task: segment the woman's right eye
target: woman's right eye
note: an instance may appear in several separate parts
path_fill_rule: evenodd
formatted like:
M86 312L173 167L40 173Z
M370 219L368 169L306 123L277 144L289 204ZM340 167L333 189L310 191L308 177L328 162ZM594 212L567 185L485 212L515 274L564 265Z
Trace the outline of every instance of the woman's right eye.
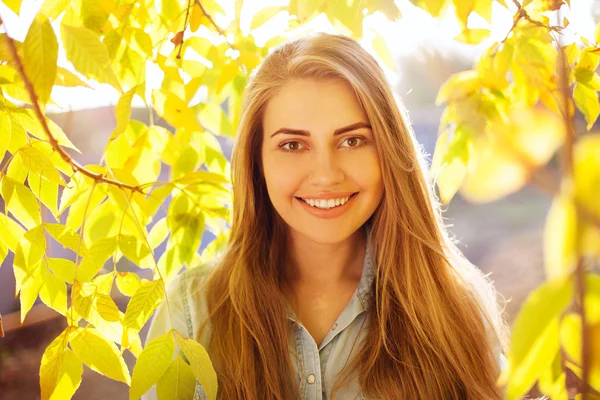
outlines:
M282 143L278 146L287 152L296 152L300 150L302 150L302 145L300 142L296 141L290 141Z

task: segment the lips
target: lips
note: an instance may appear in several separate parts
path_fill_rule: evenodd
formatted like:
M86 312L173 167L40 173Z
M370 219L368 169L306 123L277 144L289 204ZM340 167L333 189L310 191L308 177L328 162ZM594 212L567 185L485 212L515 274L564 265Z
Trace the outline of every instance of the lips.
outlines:
M352 205L354 203L358 193L354 193L349 196L348 200L342 205L335 206L331 208L319 208L310 205L305 202L302 198L296 197L295 198L304 209L312 215L322 219L330 219L338 217L345 213Z

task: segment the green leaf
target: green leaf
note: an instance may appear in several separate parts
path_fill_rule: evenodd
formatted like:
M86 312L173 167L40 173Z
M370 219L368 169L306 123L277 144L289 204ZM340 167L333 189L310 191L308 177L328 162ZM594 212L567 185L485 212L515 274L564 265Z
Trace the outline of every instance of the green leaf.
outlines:
M157 280L155 281L143 282L140 287L131 298L128 304L123 321L123 325L126 327L136 329L141 329L153 313L155 309L161 301L164 295L164 285L162 280Z
M193 374L204 390L209 400L213 400L216 399L218 388L217 376L208 354L204 347L195 341L181 336L178 332L175 332L177 341L178 344L188 360Z
M140 354L133 370L130 394L130 399L135 400L139 398L158 382L159 380L168 369L174 354L175 344L173 333L170 331L150 341Z
M125 383L129 385L131 381L127 367L117 347L114 343L110 342L100 335L96 329L86 328L80 328L71 336L70 345L75 353L83 363L93 370L102 374L114 380Z
M77 27L61 24L61 35L64 45L67 58L79 72L102 83L108 83L122 93L121 86L112 68L107 49L96 34L87 28Z
M156 388L158 400L185 400L193 398L196 385L196 380L189 364L184 361L179 355L170 365L158 382Z
M44 14L38 13L32 23L23 44L23 56L24 68L26 75L31 82L41 105L44 107L50 97L56 76L58 53L58 43L53 29L50 23Z
M587 130L589 131L593 126L600 113L600 100L599 102L597 91L577 82L574 88L574 99L577 107L584 115L587 122Z

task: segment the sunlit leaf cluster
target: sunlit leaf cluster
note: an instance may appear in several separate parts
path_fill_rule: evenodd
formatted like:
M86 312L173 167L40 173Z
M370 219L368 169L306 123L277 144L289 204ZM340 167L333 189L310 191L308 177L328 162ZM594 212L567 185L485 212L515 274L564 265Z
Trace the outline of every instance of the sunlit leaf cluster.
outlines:
M119 0L44 0L22 43L5 33L0 34L0 154L0 193L6 207L0 215L0 261L11 252L22 321L38 299L67 319L69 325L45 350L40 369L41 399L70 399L80 386L83 366L130 386L130 399L137 399L155 385L159 399L189 399L199 383L211 400L216 398L218 381L207 352L200 344L174 330L143 345L139 334L159 304L166 300L165 287L182 268L195 268L208 262L227 242L231 203L230 167L217 138L234 135L240 116L243 92L251 73L271 50L290 36L290 32L323 15L340 32L357 39L366 36L364 18L377 12L394 22L403 16L393 0L341 1L291 0L288 5L263 7L252 16L248 33L240 25L245 3L237 0L230 11L214 0L123 1ZM568 0L496 1L514 13L514 24L504 40L492 44L480 57L473 69L453 75L439 91L438 104L446 104L431 168L442 202L449 202L456 193L473 202L495 201L533 182L541 185L554 196L545 231L545 266L548 280L530 295L516 321L509 355L510 366L500 378L510 399L522 397L537 381L541 390L557 399L567 399L564 365L600 391L600 279L587 268L600 261L600 135L592 130L600 111L598 65L600 36L564 45L560 35L569 20L552 25L557 9L568 10ZM62 129L44 115L47 105L54 105L53 88L97 87L103 84L112 87L119 97L115 110L116 123L98 163L81 165L74 159L79 151ZM492 0L410 0L435 18L452 12L462 31L454 39L471 45L489 38L490 30L470 26L475 13L492 25ZM283 13L289 27L258 46L254 33ZM394 71L396 65L383 37L373 30L371 45L380 62ZM148 108L150 124L131 119L133 102L142 102ZM585 134L575 139L570 123L579 112L583 117ZM49 248L59 245L70 255L62 258L49 255ZM138 360L131 372L124 361L123 352L128 351ZM209 231L216 239L200 252L203 232ZM18 15L21 0L3 2ZM149 82L152 70L160 72L160 83ZM125 309L119 309L115 295L127 299ZM563 153L560 172L556 166L557 153ZM590 352L584 369L582 353ZM230 15L229 25L217 24ZM125 261L136 268L122 269ZM155 115L167 124L155 124Z

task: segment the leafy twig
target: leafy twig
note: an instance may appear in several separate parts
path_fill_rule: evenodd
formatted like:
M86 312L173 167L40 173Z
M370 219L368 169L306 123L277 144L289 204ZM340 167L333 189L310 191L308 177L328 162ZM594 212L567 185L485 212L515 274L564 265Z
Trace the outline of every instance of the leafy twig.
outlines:
M219 27L211 16L206 10L202 4L200 0L194 0L195 2L200 8L202 12L207 18L211 24L216 29L218 33L226 39L227 43L231 49L236 50L237 50L234 45L233 45L227 41L227 37L223 29Z
M31 99L34 111L44 130L52 147L56 150L63 160L69 164L75 172L79 172L95 180L115 185L121 188L137 192L143 193L139 186L134 186L108 178L100 173L95 173L85 168L66 153L54 137L50 130L45 117L40 107L37 95L31 82L25 74L23 63L18 53L13 39L7 33L6 38L6 42L10 53L13 58L18 71L24 83L26 89ZM0 17L0 26L4 23Z

